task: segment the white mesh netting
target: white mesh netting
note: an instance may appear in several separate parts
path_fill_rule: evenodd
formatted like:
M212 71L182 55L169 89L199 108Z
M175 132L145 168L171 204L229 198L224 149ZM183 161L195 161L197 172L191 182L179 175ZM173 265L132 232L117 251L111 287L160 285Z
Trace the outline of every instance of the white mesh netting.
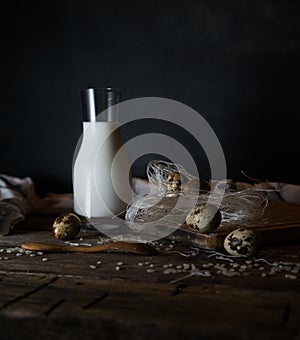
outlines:
M127 208L125 219L133 230L140 230L143 225L148 222L152 222L164 218L164 224L172 228L177 228L181 226L192 207L198 204L205 204L209 197L210 203L219 202L221 197L221 202L219 209L222 215L222 220L221 225L245 225L253 223L261 217L268 203L267 189L258 188L254 185L238 191L233 181L229 180L225 180L205 182L188 173L181 165L159 160L155 160L150 162L147 167L147 173L150 189L150 193L142 197L137 196ZM181 178L180 189L170 195L168 191L169 180L169 176L175 173L179 173Z

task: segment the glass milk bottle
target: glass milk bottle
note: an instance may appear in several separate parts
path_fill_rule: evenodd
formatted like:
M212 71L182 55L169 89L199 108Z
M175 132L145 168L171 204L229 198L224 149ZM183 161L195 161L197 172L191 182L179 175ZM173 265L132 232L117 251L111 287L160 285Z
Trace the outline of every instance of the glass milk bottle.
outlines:
M81 91L81 98L83 114L83 133L81 139L81 144L79 150L75 155L73 163L73 181L74 209L75 213L89 218L94 217L110 217L122 214L125 210L127 205L131 199L131 195L129 163L122 145L120 135L119 110L120 106L117 105L120 101L121 90L114 88L89 88Z

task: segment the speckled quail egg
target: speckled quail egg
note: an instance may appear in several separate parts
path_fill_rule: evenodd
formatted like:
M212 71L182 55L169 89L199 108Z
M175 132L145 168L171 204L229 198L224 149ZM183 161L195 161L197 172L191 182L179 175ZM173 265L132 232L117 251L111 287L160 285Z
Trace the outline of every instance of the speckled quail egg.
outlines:
M186 222L187 226L198 231L202 233L211 233L217 229L221 222L221 214L219 210L215 206L208 204L204 205L198 205L194 207L190 213L186 216Z
M167 179L167 188L166 195L169 196L174 196L178 194L181 189L181 177L179 172L174 172L170 174L169 175Z
M234 230L225 237L224 243L224 247L227 252L232 255L237 256L253 256L257 254L260 250L262 243L262 239L261 235L257 232L249 229L239 228Z
M72 213L63 213L56 218L53 224L53 227L54 237L64 240L74 239L79 232L81 227L81 222L80 218L76 215Z

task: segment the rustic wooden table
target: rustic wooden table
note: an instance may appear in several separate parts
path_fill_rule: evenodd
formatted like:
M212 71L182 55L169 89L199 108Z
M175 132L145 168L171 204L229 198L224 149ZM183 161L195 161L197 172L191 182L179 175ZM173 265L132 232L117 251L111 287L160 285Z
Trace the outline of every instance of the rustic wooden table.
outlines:
M50 231L55 216L29 216L25 221L17 226L13 234L0 238L0 339L89 339L93 338L126 339L196 339L202 338L261 339L300 339L300 251L298 242L265 247L256 259L234 259L208 252L192 250L189 246L166 240L158 242L159 255L148 256L114 253L71 253L25 254L20 251L20 246L23 242L36 241L58 242ZM97 230L82 230L76 242L95 244L100 240ZM281 207L277 203L276 210ZM284 214L285 205L281 209Z

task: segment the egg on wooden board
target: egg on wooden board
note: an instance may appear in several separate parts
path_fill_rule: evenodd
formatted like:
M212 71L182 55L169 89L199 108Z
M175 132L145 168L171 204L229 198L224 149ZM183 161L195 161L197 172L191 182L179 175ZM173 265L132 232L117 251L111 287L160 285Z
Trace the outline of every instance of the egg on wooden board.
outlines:
M187 226L198 231L202 233L210 233L215 231L219 226L221 222L222 217L220 211L214 206L210 204L204 205L198 205L194 207L186 217L186 222Z

